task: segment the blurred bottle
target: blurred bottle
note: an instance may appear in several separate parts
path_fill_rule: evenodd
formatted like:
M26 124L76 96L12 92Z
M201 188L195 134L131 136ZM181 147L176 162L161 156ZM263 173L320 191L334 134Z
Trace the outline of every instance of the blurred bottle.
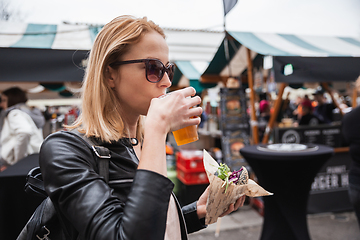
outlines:
M51 133L53 133L57 131L57 114L55 113L54 112L51 116Z
M211 106L209 101L205 103L207 104L206 105L204 113L206 117L205 117L203 125L203 129L208 133L209 133L209 117L211 113Z
M167 168L170 172L170 170L175 170L176 168L176 161L175 157L174 150L170 143L167 143L166 146L166 156Z
M216 107L211 107L211 112L208 117L208 123L209 133L212 134L216 134L219 128L218 122L217 109Z

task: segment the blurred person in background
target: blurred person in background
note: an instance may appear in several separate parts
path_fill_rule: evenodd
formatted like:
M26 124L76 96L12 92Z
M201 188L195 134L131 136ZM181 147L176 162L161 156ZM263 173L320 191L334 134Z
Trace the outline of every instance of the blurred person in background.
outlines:
M352 106L350 97L348 96L341 96L340 98L340 102L339 107L343 113L347 113L351 111L352 110Z
M258 116L266 121L269 121L270 117L270 104L268 100L261 100L259 104L260 116Z
M298 126L305 125L309 125L311 126L318 125L320 121L319 120L312 112L313 112L313 108L311 100L307 99L304 99L301 103L302 114L299 120Z
M301 103L303 100L304 99L300 96L297 96L296 100L291 102L291 108L293 109L292 116L293 114L293 119L297 121L301 118L302 111L301 107Z
M360 120L360 106L354 108L349 112L344 115L342 121L342 133L347 144L349 144L350 150L349 150L352 160L351 165L349 171L349 189L348 189L350 201L354 209L360 228ZM360 91L360 75L356 82L356 88L359 93Z
M14 164L23 158L31 154L39 152L43 139L42 129L45 123L44 117L41 111L36 108L31 108L26 105L27 97L25 91L17 87L12 87L2 92L1 97L1 103L0 103L2 110L0 118L0 125L1 129L0 136L0 160L3 170L8 166Z
M313 113L320 121L320 123L330 124L333 120L333 110L337 107L332 103L328 103L326 98L324 95L325 92L324 91L322 88L318 88L315 92L314 94L313 92L314 99L317 103L317 105L314 109Z
M277 120L279 121L277 122L281 122L281 119L284 118L290 118L294 119L293 111L295 110L294 104L293 104L294 102L290 100L289 95L290 97L291 92L289 91L286 96L284 100L282 101L280 109L280 113L279 114L281 118Z
M262 140L263 136L264 136L265 130L270 119L270 104L268 100L261 100L259 104L259 108L260 114L258 120L259 138L259 140Z

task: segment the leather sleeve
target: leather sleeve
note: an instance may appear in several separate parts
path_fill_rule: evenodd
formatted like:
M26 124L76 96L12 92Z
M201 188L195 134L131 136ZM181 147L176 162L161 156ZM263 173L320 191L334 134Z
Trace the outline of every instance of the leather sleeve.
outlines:
M182 206L182 211L185 219L187 230L187 231L189 234L200 230L207 227L207 225L205 225L205 218L199 219L197 214L197 210L196 203L198 202L194 202L190 204L183 207Z
M174 184L167 178L154 172L143 170L137 170L133 182L131 190L125 202L116 197L113 191L96 171L97 167L95 158L89 148L77 137L70 134L62 133L49 136L43 143L40 154L40 165L46 190L65 223L73 226L79 234L81 239L93 240L132 239L163 239L165 233L168 204Z

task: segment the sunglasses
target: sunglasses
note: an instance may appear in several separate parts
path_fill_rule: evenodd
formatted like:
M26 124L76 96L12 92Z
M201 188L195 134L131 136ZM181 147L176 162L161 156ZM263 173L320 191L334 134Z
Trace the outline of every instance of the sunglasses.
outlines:
M160 81L163 77L165 73L166 72L171 82L173 80L175 67L173 63L169 63L167 67L159 60L157 59L137 59L139 60L118 61L117 61L110 64L108 65L113 68L113 67L122 65L126 64L139 63L144 62L146 67L146 77L149 82L156 83Z

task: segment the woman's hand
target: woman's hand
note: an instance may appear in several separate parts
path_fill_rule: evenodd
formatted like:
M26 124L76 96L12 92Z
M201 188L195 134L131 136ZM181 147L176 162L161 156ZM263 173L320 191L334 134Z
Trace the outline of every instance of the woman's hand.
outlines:
M193 118L191 117L201 115L202 111L201 107L192 107L201 103L200 97L190 97L195 95L196 92L194 88L190 87L184 89L172 92L168 94L151 100L151 103L146 116L144 130L144 138L142 147L142 151L138 167L140 169L145 169L159 173L167 177L166 153L165 150L166 135L167 137L168 132L177 130L184 127L192 125L198 125L200 122L200 117Z
M199 219L204 218L206 215L206 205L208 197L209 191L209 187L206 188L206 189L200 197L197 203L197 212ZM227 210L227 211L220 215L220 217L222 217L229 214L234 211L235 211L240 207L242 207L245 201L246 197L247 196L243 195L234 203L230 204Z
M194 88L188 87L183 89L171 92L168 94L152 99L147 115L146 121L150 124L155 124L166 133L180 129L187 126L200 124L200 117L191 118L202 114L202 107L193 107L201 103L201 99L199 96L191 97L195 95L196 92Z

